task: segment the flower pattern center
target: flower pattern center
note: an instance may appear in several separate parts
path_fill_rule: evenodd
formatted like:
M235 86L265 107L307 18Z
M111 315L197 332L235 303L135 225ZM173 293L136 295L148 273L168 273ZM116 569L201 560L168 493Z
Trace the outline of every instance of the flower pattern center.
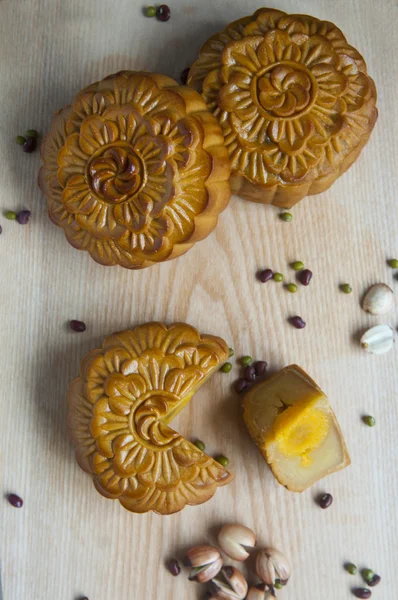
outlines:
M129 425L131 430L136 436L140 438L142 444L149 448L156 450L165 449L165 447L171 447L178 442L180 435L162 423L162 418L166 417L168 404L171 401L176 402L176 397L164 393L152 395L147 399L142 401L136 408L131 411L129 419Z
M275 119L294 118L306 111L311 107L315 99L316 87L316 83L310 71L304 66L298 63L288 61L270 65L259 73L253 82L255 87L255 95L258 105L266 111L268 117Z
M88 166L88 179L92 190L99 199L111 204L120 203L136 195L139 191L145 182L145 169L144 164L137 152L129 144L123 145L118 144L100 149L100 153L95 155L91 160Z

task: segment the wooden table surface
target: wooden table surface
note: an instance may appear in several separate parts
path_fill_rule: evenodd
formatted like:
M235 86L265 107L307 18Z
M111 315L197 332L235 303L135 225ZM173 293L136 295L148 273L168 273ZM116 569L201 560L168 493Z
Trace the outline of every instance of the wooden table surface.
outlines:
M398 255L398 101L398 43L397 39L398 5L396 1L350 0L282 0L272 5L290 12L304 12L335 22L365 57L378 89L380 117L369 143L357 162L328 192L305 200L294 209L294 222L282 223L275 209L233 198L213 234L178 260L138 272L100 266L68 245L62 232L48 220L45 202L36 185L40 153L25 155L12 139L32 126L44 133L55 110L68 103L82 86L121 69L153 70L178 78L208 36L230 22L259 8L257 0L171 0L172 18L165 24L143 17L141 4L133 0L3 0L0 4L0 158L2 174L0 188L1 341L0 488L3 495L14 491L24 498L24 507L17 511L4 500L0 505L0 556L3 600L76 600L86 594L90 600L173 600L203 598L203 589L181 576L175 580L163 567L164 560L199 542L214 540L215 531L226 521L242 522L258 532L259 543L280 547L291 559L294 571L289 586L279 595L284 600L349 600L350 586L361 581L342 571L344 560L373 567L384 579L372 595L379 600L397 598L396 568L398 531L396 493L398 483L397 424L397 349L383 356L368 355L359 348L358 332L380 321L398 327L398 306L382 320L368 316L360 308L360 296L369 284L382 280L398 290L398 283L385 259ZM238 355L248 354L267 360L274 370L296 361L328 392L343 429L353 466L324 480L303 494L290 493L276 483L241 423L239 400L230 390L239 368L228 374L216 374L175 421L174 427L189 438L204 438L209 453L222 452L229 456L237 479L217 492L210 502L169 517L132 514L96 493L89 478L78 468L65 430L67 385L78 372L80 358L111 333L148 320L187 321L202 331L223 336ZM292 276L287 264L298 258L314 271L313 283L293 296L280 285L257 283L254 272L260 267L271 267ZM4 210L31 209L31 222L26 228L4 218ZM335 503L328 511L319 510L313 499L321 490L333 493ZM306 330L295 330L285 322L290 313L300 314L307 322ZM76 335L65 326L73 318L85 320L88 331ZM378 424L371 430L360 422L362 413L375 415ZM350 282L354 292L348 296L338 291L339 283Z

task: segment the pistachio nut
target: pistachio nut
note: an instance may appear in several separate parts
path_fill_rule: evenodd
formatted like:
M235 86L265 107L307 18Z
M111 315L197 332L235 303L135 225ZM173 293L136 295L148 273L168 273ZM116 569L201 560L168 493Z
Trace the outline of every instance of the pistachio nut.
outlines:
M202 545L191 548L187 553L184 562L188 566L192 568L189 579L201 583L206 583L215 577L219 572L223 564L222 558L218 549L211 546Z
M393 290L387 285L383 283L379 283L371 286L367 291L362 302L362 308L369 313L376 316L385 314L390 310L393 304Z
M275 596L273 587L269 586L266 584L260 584L250 588L247 596L245 600L276 600L276 596Z
M384 354L392 348L394 341L394 333L391 327L387 325L377 325L367 330L363 335L360 341L362 348L366 351L373 354Z
M253 548L256 543L256 536L251 529L239 524L228 524L223 526L218 535L218 542L223 552L235 561L245 561L249 556L248 548Z
M227 566L222 568L218 576L211 581L210 585L210 589L213 599L220 600L243 600L246 596L248 589L248 585L246 580L242 573L236 568L231 566Z
M276 580L278 579L285 582L290 578L291 572L290 564L286 557L279 551L273 548L265 548L258 553L255 566L256 574L263 583L273 586Z

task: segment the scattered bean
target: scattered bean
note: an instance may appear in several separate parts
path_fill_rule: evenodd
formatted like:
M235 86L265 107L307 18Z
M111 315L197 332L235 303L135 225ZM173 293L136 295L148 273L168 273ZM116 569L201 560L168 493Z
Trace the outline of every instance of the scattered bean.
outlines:
M357 573L357 566L352 563L346 563L344 566L345 569L349 574L354 575Z
M230 362L226 362L221 368L220 370L224 373L229 373L232 369L232 364Z
M387 261L389 266L394 269L398 269L398 259L391 259Z
M362 568L361 574L364 580L367 582L370 580L372 580L375 574L374 573L371 569L367 568L363 569Z
M33 137L28 137L24 143L22 148L25 153L31 153L36 149L37 145L37 138Z
M256 376L255 367L251 365L249 365L245 367L244 372L244 378L247 380L245 381L251 382L255 381Z
M12 493L8 495L8 500L11 505L16 508L21 508L23 505L23 500L17 495Z
M288 212L283 212L285 213L280 214L280 219L286 222L291 222L293 217L293 215L292 214Z
M22 146L26 142L26 138L24 136L18 135L17 137L16 135L15 141L17 144Z
M237 393L241 393L245 391L246 390L248 386L248 382L245 379L241 378L236 381L234 386Z
M268 365L267 366L267 362L263 361L256 361L254 364L255 373L257 377L263 376L264 375Z
M352 291L352 287L347 283L340 285L340 290L346 294L350 294Z
M231 348L229 348L229 357L235 356L234 355L234 350Z
M217 462L223 466L223 467L227 467L229 463L229 459L226 457L222 455L218 455L220 456L215 457L216 462Z
M5 214L6 219L11 220L16 220L17 218L17 213L16 213L13 211L7 211Z
M30 129L26 131L26 137L31 138L37 138L39 134L38 133L37 131L33 129Z
M200 440L196 440L194 443L194 444L199 450L203 451L205 450L205 446L204 442Z
M305 286L309 285L310 282L312 278L313 273L308 269L305 269L299 273L299 280L301 284Z
M375 426L376 422L375 418L373 416L367 415L362 418L362 419L364 423L370 427L371 427Z
M263 283L267 282L268 281L273 278L273 271L270 269L264 269L266 270L259 271L257 274L257 278Z
M180 574L181 570L180 566L177 560L176 559L172 559L168 561L166 566L167 566L168 571L174 576L178 576Z
M333 501L333 497L330 493L326 493L322 495L321 495L319 499L319 505L322 509L326 509L331 506L331 505Z
M304 269L304 263L301 261L296 261L291 264L292 268L296 271L300 271Z
M185 86L187 83L188 77L190 69L189 67L183 70L180 76L181 81Z
M284 278L283 274L276 272L278 273L274 273L273 276L274 281L278 282L282 282Z
M24 225L28 224L31 214L31 212L27 210L22 210L24 211L20 211L17 215L17 219L16 219L19 224Z
M297 285L293 283L291 283L287 285L287 290L292 293L296 293L298 289Z
M351 590L354 596L360 599L366 599L370 598L371 594L371 592L369 589L365 588L355 588Z
M157 12L155 7L153 6L148 6L146 9L146 16L151 18L156 16L156 14Z
M304 328L306 325L306 324L300 316L294 316L290 318L289 321L295 328L300 329Z
M379 584L381 580L381 578L378 574L374 574L373 578L372 579L367 581L367 585L371 587L373 587Z
M83 332L86 330L86 326L84 322L77 320L71 320L70 323L70 327L73 331L78 332Z
M247 355L248 356L243 356L241 360L241 364L244 366L250 365L252 362L252 357Z
M165 22L169 20L171 15L170 7L164 4L159 6L156 12L156 16L159 21Z

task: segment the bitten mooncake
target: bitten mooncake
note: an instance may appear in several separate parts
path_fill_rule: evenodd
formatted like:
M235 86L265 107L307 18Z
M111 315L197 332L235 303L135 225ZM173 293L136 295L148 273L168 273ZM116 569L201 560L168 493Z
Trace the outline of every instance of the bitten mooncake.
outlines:
M118 500L128 510L138 513L153 511L160 514L170 514L181 510L187 505L197 505L205 502L213 496L217 488L230 482L234 478L230 472L167 425L183 408L202 385L229 357L228 345L221 339L210 335L201 335L191 326L178 323L168 327L160 323L148 323L131 330L114 334L105 340L102 348L91 351L82 361L80 376L71 384L68 395L69 408L68 429L76 448L76 457L80 467L92 476L96 489L105 497Z
M47 199L49 215L53 222L64 229L67 239L75 248L87 251L95 261L105 265L119 265L132 269L145 267L180 256L213 231L220 212L227 206L230 196L229 178L230 166L221 129L213 115L207 111L204 101L198 93L162 75L139 72L123 71L84 88L76 97L73 103L56 114L41 149L43 165L39 177L39 184Z
M231 24L223 31L211 37L203 46L189 73L188 84L201 92L209 110L216 115L224 133L225 141L232 163L231 191L255 202L271 203L281 207L291 207L305 196L319 193L327 189L353 163L368 140L377 118L376 89L373 80L368 76L365 61L356 49L349 45L344 35L334 24L305 15L290 15L278 10L264 8Z

